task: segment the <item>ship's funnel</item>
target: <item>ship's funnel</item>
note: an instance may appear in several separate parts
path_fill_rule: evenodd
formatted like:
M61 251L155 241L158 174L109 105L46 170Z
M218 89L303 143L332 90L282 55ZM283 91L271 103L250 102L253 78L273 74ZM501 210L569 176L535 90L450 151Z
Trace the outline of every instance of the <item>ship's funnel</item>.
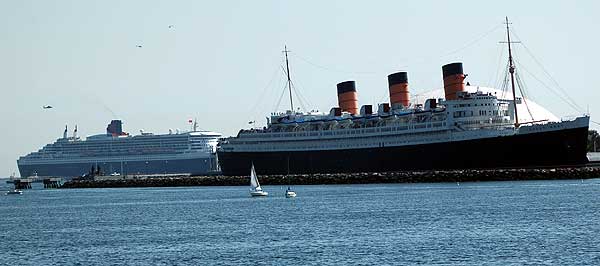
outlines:
M388 75L388 80L390 99L390 103L393 108L399 104L400 104L404 107L408 107L410 102L409 97L408 81L407 72L399 72L392 74Z
M117 136L124 135L124 133L122 130L122 124L121 120L112 120L110 124L107 127L107 135Z
M464 80L466 76L463 72L463 68L462 63L458 62L457 63L453 63L445 65L442 68L444 84L445 96L445 100L453 100L457 99L457 93L465 90Z
M338 104L342 111L348 112L354 115L356 115L358 111L358 103L356 89L355 85L355 81L347 81L337 84Z

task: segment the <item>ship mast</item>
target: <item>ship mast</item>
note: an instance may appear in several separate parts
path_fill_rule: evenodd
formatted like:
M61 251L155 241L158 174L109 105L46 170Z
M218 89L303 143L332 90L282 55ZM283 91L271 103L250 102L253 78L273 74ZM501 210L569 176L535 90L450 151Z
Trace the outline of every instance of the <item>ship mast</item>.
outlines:
M515 128L518 128L519 126L518 114L517 109L517 99L515 91L515 83L514 76L515 68L512 55L511 44L509 28L509 21L507 16L506 19L506 23L505 21L507 33L507 40L509 56L509 69L511 80L512 91L513 97L513 102L515 118Z
M288 59L288 52L290 52L291 51L287 50L287 46L284 46L284 50L286 62L287 78L288 86L290 101L291 111L294 112L293 99L292 100L291 82L290 73Z

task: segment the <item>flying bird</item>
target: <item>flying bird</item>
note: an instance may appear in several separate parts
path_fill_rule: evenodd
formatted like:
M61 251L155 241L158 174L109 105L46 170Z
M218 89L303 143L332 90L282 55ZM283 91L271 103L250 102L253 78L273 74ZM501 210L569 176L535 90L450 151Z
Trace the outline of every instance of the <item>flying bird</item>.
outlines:
M53 107L49 105L45 105L44 107L43 105L43 109L49 109L53 108Z
M142 48L142 45L136 45L137 48Z
M175 27L173 26L175 25L169 25L168 28L170 28L170 29Z

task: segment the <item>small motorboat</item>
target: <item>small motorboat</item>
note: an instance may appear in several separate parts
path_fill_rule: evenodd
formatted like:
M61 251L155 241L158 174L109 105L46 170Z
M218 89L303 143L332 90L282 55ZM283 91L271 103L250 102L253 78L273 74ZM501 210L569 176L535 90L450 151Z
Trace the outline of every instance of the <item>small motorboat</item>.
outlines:
M21 195L22 193L22 191L20 190L15 189L7 192L6 191L6 195Z
M264 196L268 196L268 192L262 190L262 189L259 183L258 178L255 171L254 165L252 163L251 173L250 178L251 176L251 180L250 185L251 185L250 194L252 197Z
M296 192L294 191L289 187L286 190L285 197L287 198L291 198L296 197Z

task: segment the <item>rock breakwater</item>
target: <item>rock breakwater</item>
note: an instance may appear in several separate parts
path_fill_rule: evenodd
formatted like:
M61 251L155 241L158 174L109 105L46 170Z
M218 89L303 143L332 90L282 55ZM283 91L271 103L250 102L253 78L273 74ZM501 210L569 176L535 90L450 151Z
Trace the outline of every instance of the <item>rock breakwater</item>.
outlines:
M600 178L600 168L592 167L582 167L578 168L527 169L446 170L442 171L413 171L370 173L319 174L285 175L260 175L260 181L262 185L313 185L336 184L361 184L384 183L417 183L440 182L471 182L494 181L536 180L581 179ZM104 188L127 187L165 187L188 186L244 186L249 184L249 176L217 176L179 176L136 178L125 178L117 180L73 180L64 183L61 188Z

